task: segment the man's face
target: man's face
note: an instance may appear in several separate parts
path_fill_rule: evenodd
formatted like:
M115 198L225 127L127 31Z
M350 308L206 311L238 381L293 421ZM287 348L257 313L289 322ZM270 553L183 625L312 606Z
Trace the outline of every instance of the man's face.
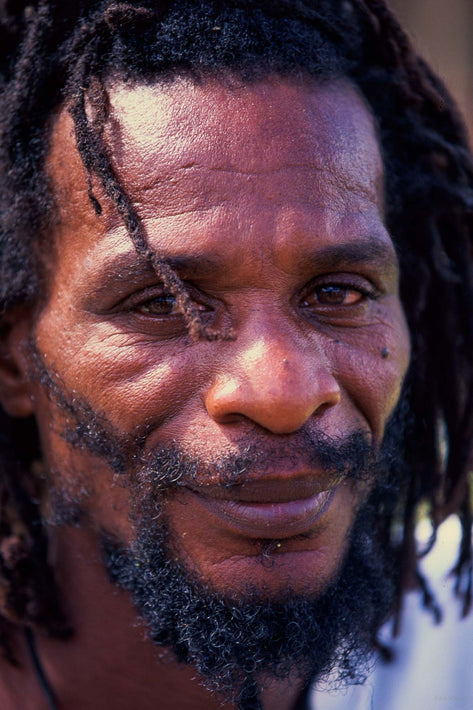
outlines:
M88 199L85 173L74 144L71 119L64 108L53 130L48 166L58 200L59 222L54 228L55 250L49 261L47 299L35 327L36 350L66 391L98 412L121 438L140 438L143 459L173 442L196 464L195 474L162 500L174 555L214 589L242 592L250 586L271 595L285 589L318 593L337 576L357 510L366 494L366 483L342 476L308 453L310 441L320 439L342 446L355 434L377 447L398 399L409 356L409 341L398 293L398 266L393 244L383 224L382 163L371 116L353 89L342 83L327 86L277 79L247 86L225 87L212 81L198 87L182 80L169 85L115 86L110 91L112 113L104 131L112 163L141 220L151 249L174 268L185 284L204 325L224 334L220 339L191 339L184 316L149 264L137 255L121 219L95 184L104 212L97 218ZM69 444L63 436L68 414L33 383L35 412L47 463L59 487L86 489L84 525L109 530L125 543L133 541L139 521L129 521L129 488L113 485L114 474L105 459ZM234 485L222 486L218 461L257 452L239 472ZM274 540L273 565L261 565L261 547ZM131 479L137 470L130 459L126 473Z

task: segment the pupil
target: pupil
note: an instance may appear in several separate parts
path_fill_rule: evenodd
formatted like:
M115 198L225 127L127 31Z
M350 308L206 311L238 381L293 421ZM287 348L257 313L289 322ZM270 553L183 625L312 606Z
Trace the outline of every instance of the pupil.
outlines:
M329 286L321 288L321 293L322 299L327 302L334 303L339 303L343 301L345 294L345 289L335 286Z
M173 309L175 305L175 298L171 295L163 295L155 298L148 304L144 306L144 310L155 314L169 314Z

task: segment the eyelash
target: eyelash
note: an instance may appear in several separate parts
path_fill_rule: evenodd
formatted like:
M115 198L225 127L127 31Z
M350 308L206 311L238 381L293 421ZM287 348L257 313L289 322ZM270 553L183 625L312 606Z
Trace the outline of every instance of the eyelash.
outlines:
M376 300L379 296L379 292L373 287L369 288L358 283L339 281L328 281L324 283L313 285L306 293L302 301L302 307L310 308L309 296L317 295L316 299L319 306L323 308L350 308L363 305L368 300ZM324 303L320 300L320 294L325 289L328 291L333 290L345 295L350 292L359 294L359 298L353 303Z
M157 303L162 299L163 301L167 299L172 302L171 306L174 307L176 301L174 297L170 294L161 294L163 295L156 296L141 303L135 306L132 310L133 310L144 315L146 314L150 316L167 316L176 315L173 313L146 313L146 309L150 307L150 304ZM165 303L164 306L165 309Z
M334 311L338 309L355 309L364 305L367 300L376 300L379 296L379 292L373 287L369 288L359 283L347 282L340 280L328 280L324 283L313 285L305 290L305 294L301 300L301 309L321 308ZM160 318L167 319L180 316L179 311L173 312L166 312L166 303L162 313L153 313L146 310L161 300L168 302L170 311L174 310L176 303L174 296L165 290L144 296L143 294L131 298L126 305L126 309L144 317L156 319ZM356 292L360 297L353 303L323 303L320 299L320 294L324 289L328 290L332 289L337 290L341 293ZM191 297L197 309L203 313L213 310L209 304L205 304L203 299L197 298L191 287L187 286ZM317 294L314 304L310 305L309 298Z
M137 313L145 317L156 318L170 318L182 315L177 309L175 313L146 313L146 308L161 301L168 301L172 310L176 305L176 298L170 292L164 291L159 291L151 294L138 294L136 297L132 296L126 303L126 310ZM210 310L210 306L205 304L201 299L196 299L191 289L187 286L189 294L193 302L196 309L203 312Z

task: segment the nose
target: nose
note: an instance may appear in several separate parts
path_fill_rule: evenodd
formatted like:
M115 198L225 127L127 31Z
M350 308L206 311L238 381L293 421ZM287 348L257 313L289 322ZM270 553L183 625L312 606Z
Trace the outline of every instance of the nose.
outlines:
M310 348L307 343L300 347L279 331L277 335L262 337L238 350L228 359L222 371L217 374L205 397L205 404L208 414L216 421L223 424L237 421L243 418L250 420L274 434L289 434L301 428L311 416L320 414L340 401L340 386L330 370L323 354L316 348Z

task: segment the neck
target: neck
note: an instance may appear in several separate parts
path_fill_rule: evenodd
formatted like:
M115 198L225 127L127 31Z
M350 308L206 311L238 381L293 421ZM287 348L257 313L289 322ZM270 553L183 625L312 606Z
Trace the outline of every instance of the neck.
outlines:
M103 565L96 536L84 529L60 527L52 530L51 550L60 588L66 603L66 612L75 632L71 640L61 642L36 633L36 646L42 666L58 700L58 710L102 710L113 705L114 710L129 710L138 707L142 710L155 710L159 703L160 710L170 710L178 707L182 710L233 710L233 704L222 704L221 698L209 694L195 678L195 669L177 663L169 653L156 647L146 636L146 632L127 594L110 583ZM295 707L300 690L298 683L279 683L271 682L263 694L263 706L272 710L291 710ZM47 707L45 697L34 707ZM45 696L37 683L36 692L38 696ZM30 660L23 664L33 671Z

